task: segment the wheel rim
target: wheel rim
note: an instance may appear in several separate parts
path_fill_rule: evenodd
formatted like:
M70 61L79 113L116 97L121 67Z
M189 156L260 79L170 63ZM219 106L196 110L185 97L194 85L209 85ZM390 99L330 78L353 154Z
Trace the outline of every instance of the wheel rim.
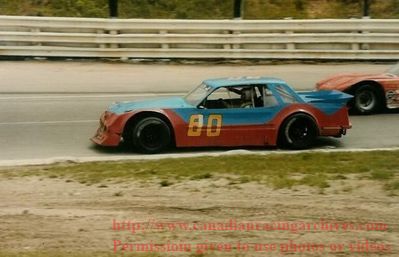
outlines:
M287 125L286 136L287 138L289 143L293 143L307 140L311 138L313 136L312 129L311 125L306 120L302 119L294 119Z
M139 140L141 144L142 145L148 149L155 149L159 148L163 146L163 136L165 132L162 125L161 124L157 124L153 123L155 124L150 124L141 129L139 133Z
M374 93L368 90L364 90L366 91L359 92L359 93L356 98L356 105L362 110L369 111L373 109L376 103L376 99Z

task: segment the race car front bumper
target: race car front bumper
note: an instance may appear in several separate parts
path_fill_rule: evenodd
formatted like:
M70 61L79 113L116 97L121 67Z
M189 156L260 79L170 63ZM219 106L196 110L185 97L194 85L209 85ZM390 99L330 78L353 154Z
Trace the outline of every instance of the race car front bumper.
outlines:
M114 122L116 118L113 114L106 111L101 115L100 119L100 123L98 128L94 137L91 138L91 142L92 141L98 145L105 146L115 146L119 145L122 139L121 134L122 133L118 132L119 128L115 130Z

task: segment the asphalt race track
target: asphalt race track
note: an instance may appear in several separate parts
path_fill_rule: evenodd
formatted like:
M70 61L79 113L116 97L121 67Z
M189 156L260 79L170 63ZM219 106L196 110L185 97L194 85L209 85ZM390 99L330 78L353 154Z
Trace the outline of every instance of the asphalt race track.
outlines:
M214 77L250 75L268 75L283 78L297 89L312 89L314 82L328 75L338 72L352 71L381 72L390 65L365 64L345 65L341 64L301 65L297 64L275 65L252 65L248 66L232 65L181 65L121 64L61 62L2 62L0 64L0 74L1 80L0 93L0 161L52 158L116 156L136 153L127 153L124 149L106 150L94 146L89 140L97 128L99 116L111 102L181 94L195 86L203 79ZM370 116L350 116L353 127L344 138L323 139L318 142L317 149L387 148L399 146L399 110ZM176 153L189 152L225 151L222 149L183 149ZM261 151L273 151L271 148Z

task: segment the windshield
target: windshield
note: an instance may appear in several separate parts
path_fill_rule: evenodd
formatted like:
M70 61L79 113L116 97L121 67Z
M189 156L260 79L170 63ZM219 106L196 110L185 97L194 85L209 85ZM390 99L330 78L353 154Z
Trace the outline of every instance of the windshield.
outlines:
M212 88L203 83L197 87L185 96L184 99L187 103L191 105L196 106L201 103L202 100L211 92Z
M397 63L397 64L393 66L389 69L385 72L393 75L398 76L399 76L399 63Z

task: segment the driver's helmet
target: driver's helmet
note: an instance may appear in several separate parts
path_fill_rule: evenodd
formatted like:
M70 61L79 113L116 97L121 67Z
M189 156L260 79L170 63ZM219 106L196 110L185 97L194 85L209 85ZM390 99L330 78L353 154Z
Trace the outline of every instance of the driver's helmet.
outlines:
M241 99L245 102L252 101L253 93L253 92L252 88L244 88L243 90L242 88L241 95Z

